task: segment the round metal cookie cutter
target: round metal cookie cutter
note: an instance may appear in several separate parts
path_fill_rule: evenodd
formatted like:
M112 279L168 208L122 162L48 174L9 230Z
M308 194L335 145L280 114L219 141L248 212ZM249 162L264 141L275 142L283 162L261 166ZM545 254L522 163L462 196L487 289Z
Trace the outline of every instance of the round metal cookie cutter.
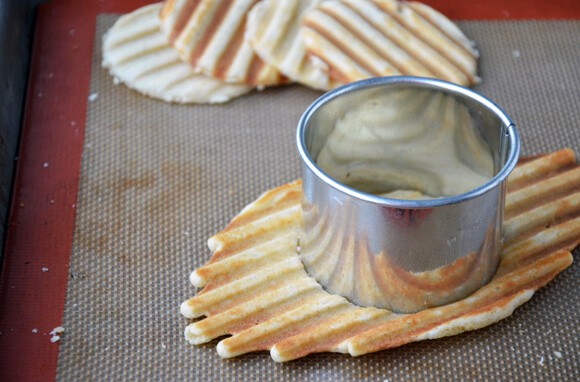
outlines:
M329 292L341 295L358 305L386 308L396 312L413 312L459 300L473 293L492 278L498 266L501 247L501 231L505 198L506 180L518 161L520 142L515 126L506 114L490 100L467 88L435 79L402 76L374 78L345 85L321 96L302 115L297 128L297 145L302 164L303 195L300 252L306 270ZM438 97L459 104L489 149L493 164L493 174L483 184L464 193L424 200L407 200L390 198L363 191L331 176L332 168L323 168L317 163L320 155L340 120L351 110L374 97L399 97L404 92L409 99L417 97ZM356 139L349 141L348 135L346 144L358 149L356 158L348 158L340 165L355 166L365 162L365 147L356 148ZM420 114L419 123L430 119L426 111L402 107L400 113ZM384 146L385 154L391 148ZM462 123L459 118L453 123Z

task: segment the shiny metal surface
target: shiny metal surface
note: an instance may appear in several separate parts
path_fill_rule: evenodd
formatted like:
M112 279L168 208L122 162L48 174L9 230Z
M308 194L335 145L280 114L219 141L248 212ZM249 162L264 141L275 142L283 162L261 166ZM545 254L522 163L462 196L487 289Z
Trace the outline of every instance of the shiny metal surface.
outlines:
M301 256L307 271L330 292L342 295L358 305L387 308L399 312L411 312L451 302L467 296L483 285L494 275L499 259L505 188L505 180L517 162L520 145L515 126L503 111L490 101L469 89L437 80L412 77L387 77L370 79L346 85L322 96L307 109L300 120L297 133L297 143L303 166L303 182ZM363 182L355 185L331 175L336 168L320 166L317 161L340 119L349 111L373 97L399 97L401 93L411 91L413 96L438 97L455 103L469 115L469 119L489 148L493 162L493 173L488 181L464 193L425 200L411 200L393 199L376 195L392 190L380 190L384 185L380 175L389 176L388 169L379 168ZM353 167L375 163L379 154L392 155L395 148L386 146L383 151L375 149L381 142L372 142L373 148L356 147L361 141L354 135L346 137L345 151L355 150L357 155L340 157L340 165ZM401 113L407 113L421 124L433 118L418 108L411 111L401 107ZM461 141L463 136L454 136L460 148L466 143ZM391 158L377 163L398 163ZM452 118L446 123L465 123ZM468 162L478 158L466 158L461 159Z

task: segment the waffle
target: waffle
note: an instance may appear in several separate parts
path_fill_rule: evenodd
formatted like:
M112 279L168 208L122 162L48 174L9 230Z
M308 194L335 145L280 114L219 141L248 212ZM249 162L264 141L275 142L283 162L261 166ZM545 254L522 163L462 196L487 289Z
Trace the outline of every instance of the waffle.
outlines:
M313 60L308 57L307 52L299 32L301 19L304 13L323 0L262 0L252 8L249 14L246 35L254 49L264 60L274 65L290 79L312 88L326 90L336 87L340 84L329 80L327 65L319 60Z
M520 163L509 177L506 207L510 212L504 223L505 245L498 270L491 282L467 298L454 303L409 314L396 314L385 309L355 306L342 297L326 293L318 283L305 272L297 252L300 219L301 182L296 181L266 192L240 212L225 229L209 239L208 244L213 253L208 263L192 273L190 279L194 286L203 288L198 294L181 305L181 314L190 319L206 317L188 324L184 335L191 344L201 344L225 335L232 335L216 344L219 355L228 358L250 352L268 350L275 361L288 361L318 352L341 352L356 356L427 339L434 339L484 327L509 316L518 307L530 299L536 290L546 284L573 262L571 252L580 242L580 167L575 163L574 152L566 149ZM546 197L543 190L549 189L562 178L567 178L569 186ZM529 202L521 204L522 198Z
M468 38L447 18L428 6L417 2L403 2L395 0L332 0L323 2L306 12L302 21L301 31L304 43L309 53L325 62L329 67L331 78L337 81L346 83L371 77L401 75L407 75L437 78L469 87L477 81L476 70L477 52Z
M190 66L182 62L176 52L170 45L164 35L160 32L158 15L162 4L153 4L138 9L131 13L121 16L103 38L103 67L108 68L116 83L123 83L127 86L145 95L168 102L185 103L221 103L253 90L252 86L230 84L195 73Z
M183 61L188 63L197 71L218 79L233 83L240 83L260 87L283 84L289 82L275 67L265 62L256 54L244 36L248 12L258 0L173 0L165 2L160 14L161 28L172 44L177 50Z

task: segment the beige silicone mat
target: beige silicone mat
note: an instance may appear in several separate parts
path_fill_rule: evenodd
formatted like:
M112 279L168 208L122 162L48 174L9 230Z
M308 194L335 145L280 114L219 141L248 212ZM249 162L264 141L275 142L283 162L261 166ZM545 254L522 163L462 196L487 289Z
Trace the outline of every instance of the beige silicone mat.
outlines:
M91 79L91 100L88 106L77 213L63 326L66 330L61 341L57 374L58 380L114 380L319 381L490 380L580 380L578 266L576 262L507 319L484 329L434 341L425 341L356 358L337 354L316 354L283 365L273 362L268 353L254 353L223 361L215 351L216 341L194 348L182 338L187 321L179 315L179 304L195 293L188 281L189 273L210 257L205 240L263 191L300 177L300 167L294 144L295 127L302 112L320 93L295 86L255 93L221 106L176 106L145 98L122 86L116 86L101 65L100 38L117 17L112 14L99 16ZM519 126L525 155L570 147L580 153L580 43L580 22L460 22L462 29L479 44L482 84L475 88L501 105Z

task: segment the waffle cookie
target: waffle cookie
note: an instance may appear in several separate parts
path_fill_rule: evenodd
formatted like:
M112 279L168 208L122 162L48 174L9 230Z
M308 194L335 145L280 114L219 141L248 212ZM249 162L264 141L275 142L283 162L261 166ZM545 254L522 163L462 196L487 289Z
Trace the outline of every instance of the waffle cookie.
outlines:
M507 317L518 307L530 299L536 290L546 284L573 262L571 252L580 242L580 167L575 162L574 153L567 149L521 162L508 179L507 216L504 222L505 243L499 268L491 282L467 298L454 303L409 314L397 314L384 309L355 306L342 297L326 293L317 282L306 273L297 252L300 218L301 183L296 181L266 192L240 212L223 231L210 238L208 243L213 255L207 264L191 273L190 280L194 286L203 288L198 294L181 305L181 314L190 319L206 317L188 324L184 335L191 344L205 343L223 335L232 335L216 344L219 355L226 358L254 351L268 350L275 361L288 361L318 352L342 352L354 356L399 346L411 342L453 335L487 326ZM562 179L567 179L566 187L559 187Z
M323 0L262 0L253 7L249 14L246 32L246 36L257 53L266 61L274 65L290 79L312 88L326 90L336 87L341 84L330 80L328 73L328 66L320 60L314 60L308 57L303 41L299 32L301 19L308 10L319 4Z
M160 14L161 28L184 62L188 63L198 72L227 82L245 84L260 87L283 84L289 81L272 65L263 61L254 51L244 36L247 20L247 13L259 0L169 0L164 3L163 8Z
M306 12L302 20L301 32L305 46L309 53L323 61L329 66L331 78L336 81L346 83L371 77L399 75L407 75L437 78L469 87L478 81L476 74L476 62L478 54L470 40L447 18L428 6L418 2L405 2L394 0L332 0L320 3Z
M103 38L103 67L108 68L116 83L123 83L127 86L145 95L168 102L185 103L223 103L252 90L254 88L246 85L228 84L221 81L198 74L188 65L182 62L176 52L159 29L159 20L158 15L162 4L153 4L138 9L131 13L121 16Z

